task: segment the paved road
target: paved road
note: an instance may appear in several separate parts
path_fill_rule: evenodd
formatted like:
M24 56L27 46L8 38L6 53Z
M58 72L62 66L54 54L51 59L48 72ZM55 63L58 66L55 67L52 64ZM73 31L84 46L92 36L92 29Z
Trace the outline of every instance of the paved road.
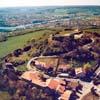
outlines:
M86 82L80 81L80 82L83 86L82 90L82 94L77 93L80 98L77 100L82 100L83 97L87 95L87 94L91 92L91 88L94 86L93 83L93 82L88 83Z

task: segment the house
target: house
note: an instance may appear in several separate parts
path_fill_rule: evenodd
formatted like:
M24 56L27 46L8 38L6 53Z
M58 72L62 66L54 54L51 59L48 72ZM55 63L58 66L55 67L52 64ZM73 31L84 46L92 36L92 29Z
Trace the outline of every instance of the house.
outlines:
M44 81L42 81L40 73L37 71L27 71L21 75L21 78L31 81L32 81L32 83L36 84L42 87L45 87L46 85Z
M83 70L80 66L79 68L75 68L75 71L76 75L82 73L83 71Z
M65 71L70 68L70 64L60 64L58 68L58 72L60 70Z
M65 84L66 83L62 80L58 78L53 78L55 79L51 78L49 79L47 79L46 83L47 87L50 87L48 88L53 89L61 93L63 93L65 90L65 86L61 84Z
M74 80L70 82L69 82L67 86L68 87L72 87L70 88L74 89L79 85L78 81L74 81Z

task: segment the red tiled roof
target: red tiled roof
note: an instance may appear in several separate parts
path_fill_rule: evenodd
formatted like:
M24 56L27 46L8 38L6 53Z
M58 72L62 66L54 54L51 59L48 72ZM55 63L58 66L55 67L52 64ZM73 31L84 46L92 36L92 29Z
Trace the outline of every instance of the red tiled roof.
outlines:
M33 81L31 82L34 83L38 85L43 86L43 87L46 86L45 82L42 81L40 77L39 72L35 71L29 71L25 72L21 77L24 79L29 80Z
M59 81L52 79L48 79L46 82L47 86L52 89L56 89L58 87L59 83Z
M46 84L49 88L54 89L62 93L64 92L65 88L66 87L61 85L61 84L65 84L65 82L59 79L48 79L46 82Z

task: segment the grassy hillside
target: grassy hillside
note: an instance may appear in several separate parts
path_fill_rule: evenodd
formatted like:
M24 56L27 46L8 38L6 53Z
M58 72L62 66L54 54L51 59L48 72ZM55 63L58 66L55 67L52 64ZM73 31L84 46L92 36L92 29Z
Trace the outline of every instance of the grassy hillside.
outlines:
M42 31L38 31L31 33L30 33L23 35L13 37L9 37L7 41L3 42L0 42L0 58L11 52L16 49L21 48L25 45L27 41L33 38L34 39L39 39L44 33L49 34L53 31L49 30L40 30Z
M83 31L95 32L100 33L100 29L86 29Z
M50 36L48 35L54 31L55 30L51 30L45 29L46 30L42 30L30 33L23 35L13 37L9 37L7 41L3 42L0 42L0 58L6 55L16 49L21 48L25 45L28 40L33 39L39 39L41 36L44 40L44 37L42 37L45 32L46 36ZM84 31L96 32L100 33L100 29L85 29ZM71 33L71 31L66 31L64 32L64 31L60 33L63 34Z

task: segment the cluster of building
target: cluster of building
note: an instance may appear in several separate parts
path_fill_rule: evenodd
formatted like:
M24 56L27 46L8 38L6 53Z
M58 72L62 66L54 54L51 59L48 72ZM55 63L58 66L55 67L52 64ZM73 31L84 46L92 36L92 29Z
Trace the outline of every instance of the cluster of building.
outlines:
M31 81L31 82L40 86L44 88L48 87L49 88L54 90L58 92L60 95L58 99L59 100L69 100L70 97L73 92L73 90L77 88L78 86L79 88L79 84L78 81L69 81L62 79L56 77L56 78L51 77L44 80L46 81L43 81L41 77L39 72L35 71L27 71L29 72L25 72L21 77L21 78Z
M48 69L52 66L45 65L47 64L44 62L40 62L37 60L32 61L34 62L30 62L31 65L29 66L34 67L37 69L34 71L28 71L23 74L22 74L21 78L31 81L31 82L40 86L44 88L48 87L49 88L53 90L58 92L60 94L57 100L77 100L75 99L81 100L89 93L90 93L92 88L95 87L92 82L88 83L80 80L80 79L72 77L71 76L70 78L68 73L61 73L56 75L55 77L49 76L49 74L46 75L44 71L47 71L43 69ZM78 67L80 68L76 68L74 69L76 76L78 76L76 75L80 76L82 75L84 71L82 67ZM68 65L62 65L64 64L60 65L59 64L59 68L63 68L64 69L68 68ZM99 91L99 92L96 93L99 94L100 91L98 90L97 89L96 87L96 91ZM41 66L42 69L38 70ZM98 84L97 86L99 86Z

